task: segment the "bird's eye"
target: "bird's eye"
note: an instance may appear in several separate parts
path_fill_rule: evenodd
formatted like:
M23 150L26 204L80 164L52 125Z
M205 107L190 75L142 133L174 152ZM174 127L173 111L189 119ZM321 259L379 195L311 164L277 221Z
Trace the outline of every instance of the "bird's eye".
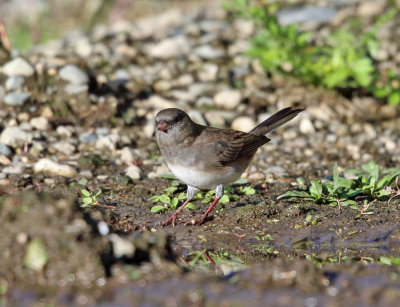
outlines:
M174 119L173 121L175 122L179 122L183 119L183 115L182 114L178 114Z

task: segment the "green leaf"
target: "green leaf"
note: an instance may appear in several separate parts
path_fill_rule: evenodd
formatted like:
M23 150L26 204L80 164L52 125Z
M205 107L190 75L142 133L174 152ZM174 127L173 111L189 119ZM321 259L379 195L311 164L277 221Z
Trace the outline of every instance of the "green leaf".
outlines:
M387 186L389 186L399 175L400 177L400 169L399 171L385 175L377 184L377 188L381 188Z
M171 201L171 208L174 209L175 209L178 203L178 198L174 197Z
M318 178L318 180L313 180L311 181L311 185L309 189L310 192L312 196L316 199L320 199L322 196L322 187L321 182Z
M235 185L240 185L248 183L248 180L241 178L237 180L232 184Z
M87 205L89 205L93 203L93 199L90 197L85 197L82 199L84 204Z
M161 205L156 205L152 207L151 210L154 214L155 213L168 209L167 208Z
M179 199L177 200L185 200L187 196L186 197L186 193L182 192L180 193L179 193L177 198Z
M392 261L391 258L385 256L381 256L379 260L380 263L387 265L392 265Z
M342 68L342 69L331 72L325 76L324 77L322 81L322 82L326 87L331 88L338 86L348 78L349 74L349 72L347 68Z
M288 191L281 195L277 197L278 200L282 198L290 197L291 198L304 198L311 199L311 195L309 194L305 191L291 190L293 191Z
M185 208L192 210L195 210L196 209L194 205L192 205L194 204L189 202L186 206Z
M165 194L161 195L160 196L160 202L167 204L170 204L170 197Z
M222 204L225 204L229 202L229 196L227 195L223 195L221 199L218 201Z
M388 103L393 106L398 106L400 103L400 91L394 91L396 92L392 92L389 96L388 99Z
M374 68L370 59L368 58L363 58L357 60L353 62L352 68L354 73L353 74L354 77L357 82L363 87L367 87L371 84L372 78L371 74L374 70Z
M164 192L168 193L172 193L176 191L177 189L177 187L175 186L172 186L168 187L164 189Z
M102 191L100 188L99 191L94 195L95 197L99 196L102 192Z
M86 185L88 182L89 181L85 178L80 179L78 182L80 185Z
M172 174L160 174L159 176L160 178L169 179L178 179Z
M91 196L91 194L88 190L84 189L81 190L82 195L87 197Z
M29 268L39 272L43 270L44 267L48 261L48 255L46 249L44 245L40 239L34 239L28 244L24 259L24 264Z
M398 266L400 265L400 258L395 257L391 257L391 261L393 265L394 264Z
M339 187L339 178L337 162L335 162L333 169L333 186L334 190L337 190Z

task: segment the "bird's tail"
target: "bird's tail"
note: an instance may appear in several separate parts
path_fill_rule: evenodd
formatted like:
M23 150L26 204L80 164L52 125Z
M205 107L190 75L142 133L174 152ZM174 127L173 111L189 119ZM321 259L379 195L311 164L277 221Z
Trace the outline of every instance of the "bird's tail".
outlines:
M305 108L296 109L290 108L292 107L287 107L277 112L254 128L248 133L258 136L265 135L266 135L272 132L287 122L291 120L296 117L298 113L302 112Z

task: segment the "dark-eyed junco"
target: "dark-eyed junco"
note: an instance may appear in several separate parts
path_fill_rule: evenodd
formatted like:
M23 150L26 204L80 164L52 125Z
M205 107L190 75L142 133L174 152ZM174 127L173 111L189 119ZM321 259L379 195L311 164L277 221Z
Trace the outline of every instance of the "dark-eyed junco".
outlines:
M224 191L224 186L237 180L246 168L259 147L271 140L265 136L295 117L305 109L296 109L289 107L281 110L270 117L247 133L229 129L222 129L204 126L196 123L182 110L174 108L163 109L156 115L156 139L162 155L168 167L176 177L187 185L187 199L179 209L168 219L160 224L164 226L175 222L179 213L200 190L209 189L216 189L215 198L208 209L196 223L202 224L223 195Z

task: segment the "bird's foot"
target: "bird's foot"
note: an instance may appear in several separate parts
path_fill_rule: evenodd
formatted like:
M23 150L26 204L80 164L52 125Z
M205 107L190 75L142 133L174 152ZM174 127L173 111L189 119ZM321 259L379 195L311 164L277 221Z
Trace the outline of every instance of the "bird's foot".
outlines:
M172 223L172 226L175 227L175 224L177 220L177 215L173 214L175 215L173 215L168 219L160 223L161 226L163 227L168 225Z

